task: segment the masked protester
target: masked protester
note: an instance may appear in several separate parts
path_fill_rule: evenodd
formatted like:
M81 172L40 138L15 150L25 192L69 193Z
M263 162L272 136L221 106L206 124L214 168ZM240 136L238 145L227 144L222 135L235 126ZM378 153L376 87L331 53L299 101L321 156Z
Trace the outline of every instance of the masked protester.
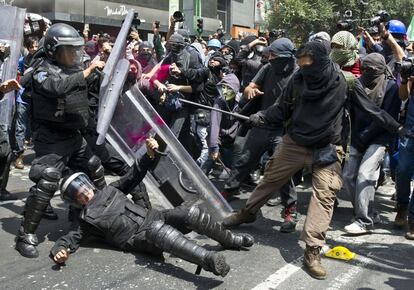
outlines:
M233 59L239 52L240 48L240 42L237 40L231 40L229 41L221 47L219 51L221 52L224 57L228 66L230 63Z
M262 67L244 91L244 97L248 102L245 107L256 103L260 110L265 110L278 101L291 78L298 69L294 55L296 49L292 41L286 38L280 38L271 43L269 50L269 63ZM248 177L249 173L257 167L264 153L269 151L271 156L282 141L282 136L284 131L283 126L268 129L255 127L250 130L243 145L240 156L234 160L234 166L231 171L230 176L226 181L225 186L225 197L229 198L240 189L242 182ZM291 180L284 185L280 191L282 202L284 209L283 213L284 221L280 229L282 233L295 231L297 214L296 209L297 194L294 186Z
M379 124L391 132L406 136L411 135L404 129L389 115L369 100L360 82L355 79L355 87L352 94L347 97L347 81L339 66L330 60L327 47L319 42L309 42L301 47L297 53L298 64L301 68L290 80L279 101L267 110L250 116L251 125L257 126L273 124L280 127L287 123L286 133L279 147L267 164L263 179L251 194L244 208L223 220L223 225L232 226L254 222L258 211L272 195L275 190L279 190L298 170L307 167L312 173L313 191L302 233L301 238L306 244L304 259L304 264L311 276L317 279L326 279L326 269L322 266L320 258L320 251L325 242L326 235L332 216L336 192L340 190L342 185L341 172L341 162L345 155L342 146L343 117L347 106L356 106L364 111Z
M350 32L346 31L340 31L333 36L331 42L331 50L330 55L331 59L335 62L340 66L342 70L351 72L353 74L358 78L361 74L361 70L360 68L361 64L358 52L358 42L356 38Z
M73 206L78 208L78 230L71 232L57 240L51 251L51 256L56 263L60 264L66 262L71 254L78 249L83 238L92 235L113 246L125 251L135 251L159 255L165 250L178 257L200 266L205 270L222 277L226 276L230 269L223 255L215 251L211 251L199 246L193 241L185 237L183 233L188 233L194 230L200 234L204 234L220 242L224 248L233 249L239 249L252 246L254 241L250 235L244 234L235 234L213 221L208 213L195 206L188 208L183 206L170 210L159 211L155 210L149 210L133 203L126 197L124 193L112 186L106 186L99 191L84 173L76 173L62 180L60 188L62 198ZM147 139L147 154L140 161L138 179L142 180L148 169L154 162L154 150L158 148L158 143L153 139Z
M31 91L35 158L29 173L29 177L35 184L30 191L31 195L27 199L24 217L17 238L16 249L25 257L33 258L38 256L37 246L38 242L35 232L50 201L58 187L58 183L63 169L68 168L81 168L90 175L92 179L101 185L104 180L102 167L98 158L94 156L91 149L87 144L80 131L86 127L89 118L88 107L88 89L86 80L96 68L102 69L106 63L99 61L94 63L86 69L82 69L82 61L84 40L73 27L59 23L51 26L44 37L44 57L40 65L35 68L32 74Z
M267 45L266 39L262 38L258 38L253 35L251 35L244 38L240 43L240 49L239 53L235 56L234 61L240 69L241 73L241 89L243 90L250 83L253 78L257 73L262 66L261 59L263 50Z
M232 168L233 164L233 149L234 143L240 124L240 123L235 117L215 111L211 111L211 118L209 142L209 151L210 155L209 159L203 167L203 171L208 175L213 166L215 161L219 158L223 161L224 165L228 168ZM240 85L239 81L234 74L228 74L224 76L222 81L217 84L219 88L219 94L217 98L215 98L214 107L228 112L237 113L240 109L238 105Z
M369 234L375 223L379 223L379 216L374 205L375 186L380 174L380 167L386 151L386 147L391 147L395 140L394 136L367 118L365 112L354 106L351 112L351 146L348 160L346 160L343 173L344 187L351 198L354 208L354 213L355 221L345 227L345 231L350 234ZM388 71L384 58L381 54L373 53L368 55L363 59L361 68L362 74L359 80L368 96L371 101L388 113L396 120L398 119L401 103L398 93L398 86Z
M147 41L143 41L139 46L138 53L135 58L138 61L142 68L142 73L146 74L147 73L148 73L155 67L156 63L155 59L153 57L153 48L151 44Z

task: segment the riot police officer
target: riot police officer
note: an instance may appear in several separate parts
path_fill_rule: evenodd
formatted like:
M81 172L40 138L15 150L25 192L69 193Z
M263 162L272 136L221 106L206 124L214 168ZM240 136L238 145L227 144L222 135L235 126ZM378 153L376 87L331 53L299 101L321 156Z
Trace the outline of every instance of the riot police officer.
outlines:
M35 232L46 208L58 187L62 172L65 168L78 169L87 172L98 187L104 187L104 181L103 169L99 159L94 155L79 131L86 127L88 119L87 79L94 69L100 69L104 68L104 63L99 61L92 64L83 71L81 64L84 40L72 26L59 23L51 26L45 35L43 47L44 56L40 64L33 69L31 83L34 150L36 155L29 173L29 177L36 185L30 189L31 194L27 199L24 217L17 238L16 249L25 257L33 258L38 256L37 246L38 242Z
M57 240L51 251L51 256L56 263L64 263L69 258L69 254L74 252L78 249L83 238L87 236L95 236L117 248L127 251L136 251L154 254L161 254L164 250L178 257L200 266L205 270L224 277L230 269L225 260L224 256L217 252L205 249L183 235L192 231L205 235L219 242L225 249L239 249L252 247L255 238L247 234L237 234L223 228L221 224L214 222L208 213L194 205L189 208L184 205L171 209L160 211L154 209L150 210L133 203L118 189L109 185L98 191L84 173L78 172L62 180L60 188L62 198L73 206L79 209L76 222L77 230L72 230L64 236ZM158 144L153 138L146 139L147 153L139 162L139 169L137 175L138 182L143 179L147 171L152 165Z

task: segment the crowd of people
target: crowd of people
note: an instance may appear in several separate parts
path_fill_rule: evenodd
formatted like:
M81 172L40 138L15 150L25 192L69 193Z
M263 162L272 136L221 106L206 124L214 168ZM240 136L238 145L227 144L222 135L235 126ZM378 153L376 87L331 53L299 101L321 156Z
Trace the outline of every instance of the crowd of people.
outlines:
M397 20L390 20L387 25L368 30L360 28L357 35L347 31L340 31L331 36L325 32L316 33L298 47L286 35L262 36L240 34L236 39L217 33L207 40L191 37L185 29L176 29L175 19L171 16L168 34L161 36L157 23L153 24L153 41L143 41L135 28L131 30L124 53L131 64L123 90L136 85L168 125L173 133L208 177L226 179L222 195L230 202L246 184L254 187L244 207L228 216L220 223L212 221L207 213L196 207L181 206L173 210L159 211L152 208L142 180L153 162L159 145L153 138L147 139L147 155L130 167L109 143L97 145L96 125L98 113L100 74L112 50L114 38L104 32L90 37L88 29L81 34L67 24L53 24L42 38L26 37L24 55L19 63L20 81L2 80L1 93L16 90L16 106L13 130L2 134L2 138L15 140L6 154L2 144L2 167L1 200L15 199L5 188L12 155L16 169L24 168L23 152L33 143L35 154L28 177L36 184L31 188L15 248L25 257L38 257L36 231L41 218L57 219L49 200L59 188L64 199L71 203L70 218L78 227L58 240L50 253L55 262L64 263L86 235L95 235L124 250L138 250L157 254L168 251L217 275L225 276L230 269L221 253L205 250L181 234L194 230L218 241L226 248L238 249L253 245L253 237L247 234L235 234L226 228L254 222L261 207L274 205L280 194L284 220L279 230L285 233L295 232L297 222L297 187L308 173L312 178L312 194L301 237L305 244L304 264L313 278L323 279L328 275L320 260L320 254L337 201L336 196L340 189L352 202L354 213L344 231L351 235L369 234L380 218L375 206L375 194L377 187L393 179L396 185L396 214L394 226L406 229L405 238L414 241L414 199L411 195L411 181L414 170L414 102L410 102L414 80L409 70L398 70L398 64L413 53L413 42L407 42L405 25ZM122 177L118 181L106 186L104 169ZM190 100L194 105L179 100ZM126 198L131 193L132 201Z

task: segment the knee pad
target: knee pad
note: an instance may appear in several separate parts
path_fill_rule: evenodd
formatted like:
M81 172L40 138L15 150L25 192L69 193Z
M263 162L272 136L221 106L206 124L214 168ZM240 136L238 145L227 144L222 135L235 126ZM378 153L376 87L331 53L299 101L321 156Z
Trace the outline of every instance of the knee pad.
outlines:
M104 176L104 169L101 163L101 160L95 155L89 159L88 164L88 168L90 172L90 176L93 182L98 189L102 189L106 186L106 182Z

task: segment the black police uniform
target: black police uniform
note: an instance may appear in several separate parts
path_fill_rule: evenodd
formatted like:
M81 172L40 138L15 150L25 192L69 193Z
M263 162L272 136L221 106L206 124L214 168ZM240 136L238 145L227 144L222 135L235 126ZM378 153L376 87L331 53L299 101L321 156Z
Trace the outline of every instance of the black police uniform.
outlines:
M19 232L16 245L16 249L24 256L32 258L39 256L36 247L38 243L35 232L50 200L58 188L58 184L63 170L68 167L74 170L79 170L88 173L99 188L105 186L104 173L99 159L94 155L79 131L87 126L88 112L87 84L81 68L69 68L57 65L53 59L58 45L78 46L83 44L83 40L74 28L65 24L55 24L48 31L45 37L44 46L47 57L33 70L31 93L32 103L33 135L35 158L29 173L29 177L36 185L30 189L31 194L27 199L24 217Z
M123 192L112 186L107 186L96 192L92 200L80 210L77 222L72 225L72 230L66 235L57 240L51 251L51 257L55 256L61 249L69 249L70 252L74 252L79 248L81 240L89 236L97 237L117 248L128 251L139 251L154 254L160 254L165 250L177 256L202 267L206 270L222 276L226 274L225 270L218 268L214 261L219 259L215 251L208 251L182 235L193 230L199 233L204 234L218 241L224 248L239 249L250 246L254 243L252 236L241 234L235 234L223 228L221 224L212 221L211 216L199 208L194 206L189 209L185 206L181 206L174 209L161 211L155 210L149 210L130 201ZM137 177L142 179L151 163L149 157L144 157L140 163L140 168Z

